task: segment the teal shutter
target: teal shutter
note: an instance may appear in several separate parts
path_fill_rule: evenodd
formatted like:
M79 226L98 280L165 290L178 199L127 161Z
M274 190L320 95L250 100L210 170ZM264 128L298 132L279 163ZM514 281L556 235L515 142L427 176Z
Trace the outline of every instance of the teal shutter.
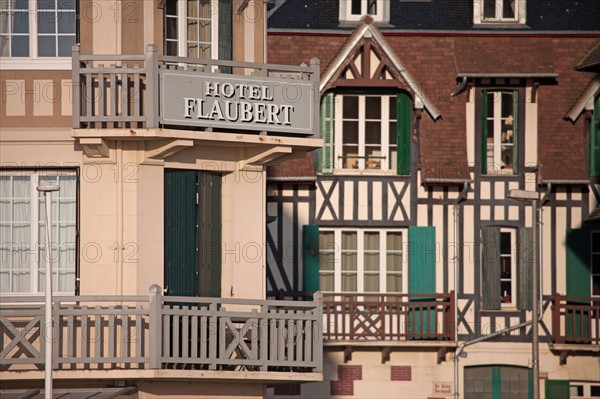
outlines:
M481 124L481 174L487 174L487 131L488 125L487 121L488 115L487 116L488 108L488 91L483 89L482 93L482 97Z
M397 161L397 175L409 175L411 171L411 98L406 92L400 92L397 96L396 106L397 108Z
M600 95L595 100L594 105L594 109L590 129L590 136L589 140L590 144L590 177L600 177Z
M519 231L519 243L518 266L518 284L517 307L522 310L532 310L532 274L534 265L533 264L533 253L534 249L533 244L533 228L521 228Z
M196 224L197 219L196 196L196 171L165 170L164 180L164 283L168 295L179 296L197 296L196 255Z
M319 290L319 227L316 225L305 225L303 228L303 291L306 292L313 293Z
M410 297L410 301L415 303L410 305L408 325L407 328L413 339L426 338L433 338L436 331L435 318L436 309L435 300L426 294L436 294L436 252L435 227L431 226L425 227L409 227L409 283L408 290L410 294L424 294L424 297Z
M591 273L590 269L591 261L591 238L590 231L585 229L568 229L566 242L567 246L566 251L566 261L567 265L566 276L566 295L569 297L582 298L589 298L591 295ZM567 341L573 341L581 343L588 342L584 339L590 337L589 311L583 310L567 311L567 324L566 329L567 337ZM576 300L578 301L568 301L568 304L581 305L590 305L589 301Z
M518 90L515 90L513 96L513 161L512 165L513 169L513 173L516 175L518 172L518 166L519 162L518 155L518 149L519 145L518 140L518 129L519 101Z
M500 309L501 303L500 280L501 276L500 257L500 228L495 226L482 227L482 252L481 285L482 308L486 310L496 310Z
M219 0L218 7L218 58L221 60L232 60L233 34L233 23L232 0ZM231 67L221 67L221 73L226 73L230 74L232 71Z
M570 399L570 384L569 380L545 380L545 399Z
M335 110L334 97L333 93L329 93L323 96L321 104L321 113L320 136L324 141L324 148L317 150L318 169L319 173L333 173L334 159L334 122Z

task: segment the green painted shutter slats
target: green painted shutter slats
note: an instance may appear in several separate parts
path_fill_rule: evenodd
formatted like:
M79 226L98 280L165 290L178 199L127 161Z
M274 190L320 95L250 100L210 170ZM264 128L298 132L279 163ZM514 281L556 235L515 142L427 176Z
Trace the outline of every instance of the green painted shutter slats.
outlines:
M196 171L165 170L164 179L164 238L165 242L164 251L164 280L168 295L181 296L197 296L196 257L196 224L197 219L196 196Z
M482 268L481 272L482 276L482 285L481 289L482 301L482 308L488 310L495 310L500 309L501 304L500 279L501 274L500 261L500 227L491 226L482 228Z
M570 384L569 380L545 380L545 399L570 399Z
M199 296L221 297L221 193L222 179L221 175L203 172L199 172L199 193L198 197L199 217L198 222L199 230L198 239L199 243L198 247L199 281Z
M519 231L519 245L518 268L518 286L517 305L520 310L532 310L532 302L531 291L532 287L533 255L533 228L521 228Z
M303 291L313 293L319 290L319 227L316 225L305 225L303 228Z
M568 297L583 298L589 298L591 295L591 274L590 267L591 261L590 244L590 231L586 229L568 229L566 242L567 246L566 251L566 288ZM567 340L585 344L587 340L582 341L582 338L590 338L590 316L589 311L583 310L569 310L567 314L566 328ZM567 304L580 305L590 305L590 301L584 301L580 300L574 301L570 300Z
M594 108L590 130L590 176L595 177L600 176L600 95L595 100L594 104Z
M323 98L321 104L321 120L320 133L321 137L324 141L324 148L317 150L318 170L321 173L333 173L334 161L334 118L335 114L334 105L334 97L333 93L327 93Z
M513 173L516 175L518 172L518 166L519 162L518 155L518 126L519 128L518 121L518 109L519 101L518 90L514 90L513 99L513 161L512 165L513 169Z
M487 90L482 90L482 100L481 123L481 174L487 174L487 131L488 123L487 125L488 99L488 94Z
M397 175L410 175L411 153L411 98L406 92L400 92L397 96L396 106L397 116Z
M435 227L431 226L424 227L409 227L409 293L414 294L432 294L436 292L435 286L436 264L436 254Z

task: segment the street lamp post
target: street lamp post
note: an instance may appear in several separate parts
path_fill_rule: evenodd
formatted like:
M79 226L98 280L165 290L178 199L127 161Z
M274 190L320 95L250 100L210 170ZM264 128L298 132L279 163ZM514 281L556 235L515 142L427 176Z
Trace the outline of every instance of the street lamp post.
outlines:
M38 185L37 190L45 194L46 226L46 246L45 285L45 374L45 398L52 398L52 380L53 330L52 307L52 269L51 246L51 220L52 222L51 214L52 192L59 190L59 186L53 185Z
M539 199L539 192L523 190L510 190L509 194L509 198L524 201L531 200L532 206L532 229L533 227L532 242L533 247L532 256L532 314L533 318L532 323L532 364L533 396L534 399L540 399L539 378L539 318L538 314L539 310L539 303L538 301L539 291L538 246L537 211L537 203Z

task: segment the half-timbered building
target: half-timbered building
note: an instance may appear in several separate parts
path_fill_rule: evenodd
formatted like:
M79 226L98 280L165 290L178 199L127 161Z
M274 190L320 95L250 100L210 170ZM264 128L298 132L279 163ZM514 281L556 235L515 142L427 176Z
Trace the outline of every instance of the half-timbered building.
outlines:
M598 51L600 7L589 2L552 7L538 0L496 1L365 1L327 0L317 1L276 1L268 20L268 60L278 63L307 63L313 56L321 59L321 151L270 169L267 187L268 296L301 299L320 289L324 296L324 382L274 387L271 397L481 398L528 397L532 396L532 321L539 320L539 382L542 398L600 397L600 292L597 217L593 212L599 201L598 169L599 99ZM532 275L540 265L540 297L533 297ZM523 190L537 202L516 200L514 190ZM534 300L539 302L540 317L531 313Z

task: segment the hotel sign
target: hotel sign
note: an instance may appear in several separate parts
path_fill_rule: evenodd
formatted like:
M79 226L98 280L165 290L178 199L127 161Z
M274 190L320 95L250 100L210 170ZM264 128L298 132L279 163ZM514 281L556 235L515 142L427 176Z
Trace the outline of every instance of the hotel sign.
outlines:
M161 72L160 120L163 125L195 126L200 127L289 133L301 135L313 135L318 125L316 121L318 117L318 84L313 81L237 75L202 73L166 70Z

